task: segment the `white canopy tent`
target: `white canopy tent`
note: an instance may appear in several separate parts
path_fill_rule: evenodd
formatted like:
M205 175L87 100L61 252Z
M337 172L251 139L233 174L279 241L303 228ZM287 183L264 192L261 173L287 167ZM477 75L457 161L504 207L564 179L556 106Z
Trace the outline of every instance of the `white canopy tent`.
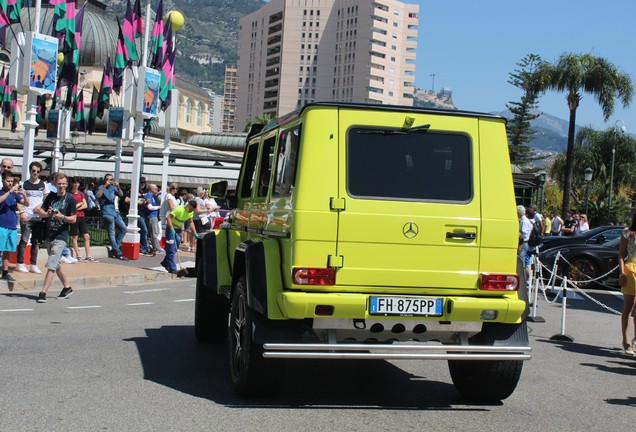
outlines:
M240 168L241 153L212 151L202 147L172 142L170 160L168 167L168 183L176 183L183 187L206 186L211 182L218 180L227 180L229 188L235 188ZM114 173L115 167L114 142L98 134L91 136L83 136L76 148L66 143L65 148L66 152L60 162L60 170L70 177L75 176L91 178L101 178L107 173ZM164 143L155 137L147 137L144 147L148 153L143 159L141 174L150 183L161 184L163 158L158 156ZM0 146L0 158L9 157L14 161L14 173L20 173L24 171L22 167L23 152L21 148ZM120 168L120 180L124 183L129 183L132 178L133 158L131 154L122 156ZM53 151L51 143L50 150L38 151L34 153L33 160L43 163L48 170L45 161L51 159ZM213 160L216 154L231 162ZM131 148L124 142L123 150ZM100 152L107 148L109 152ZM155 150L151 156L151 150Z
M176 159L175 163L168 165L168 183L176 183L183 186L194 185L207 185L214 180L227 180L230 187L235 187L239 172L240 165L234 164L228 164L222 165L208 161L203 161ZM60 170L69 176L92 177L101 178L107 173L113 173L115 160L113 155L107 158L100 154L89 154L83 153L76 158L66 158L65 163L61 166ZM162 158L144 157L141 175L145 177L148 183L161 183L162 171ZM120 169L120 181L125 183L132 178L132 167L133 161L132 157L123 156Z

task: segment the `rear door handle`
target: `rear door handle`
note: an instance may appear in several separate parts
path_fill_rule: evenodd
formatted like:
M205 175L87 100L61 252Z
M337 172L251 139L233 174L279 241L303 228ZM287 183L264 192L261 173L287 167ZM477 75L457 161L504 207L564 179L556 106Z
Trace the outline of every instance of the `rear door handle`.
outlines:
M447 239L460 238L472 240L476 239L476 233L472 232L448 232L447 231L446 236Z

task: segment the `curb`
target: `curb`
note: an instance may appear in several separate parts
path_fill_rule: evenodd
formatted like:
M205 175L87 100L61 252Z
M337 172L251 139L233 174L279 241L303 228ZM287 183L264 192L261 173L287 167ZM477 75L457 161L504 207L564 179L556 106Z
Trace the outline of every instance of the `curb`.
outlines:
M104 267L91 269L87 267L80 272L76 271L82 267L76 268L74 264L65 275L69 283L74 289L107 287L107 286L147 284L178 280L177 275L147 268L136 267L104 262L109 267ZM12 273L17 282L5 283L0 282L0 293L9 293L19 291L39 291L43 285L44 274L22 273ZM92 256L99 259L108 257L108 250L104 247L91 248ZM57 275L53 280L50 289L54 290L63 288ZM38 258L38 264L47 259L46 249L42 249ZM86 264L78 264L82 266Z
M143 273L120 275L98 276L67 276L68 283L75 289L80 288L97 288L109 286L124 285L133 285L162 282L181 279L174 274L142 270ZM21 281L17 281L14 283L7 283L7 292L38 290L42 288L44 278L41 274L38 279L33 279ZM55 277L49 289L61 289L62 285L59 278ZM5 292L5 288L0 288L0 293Z

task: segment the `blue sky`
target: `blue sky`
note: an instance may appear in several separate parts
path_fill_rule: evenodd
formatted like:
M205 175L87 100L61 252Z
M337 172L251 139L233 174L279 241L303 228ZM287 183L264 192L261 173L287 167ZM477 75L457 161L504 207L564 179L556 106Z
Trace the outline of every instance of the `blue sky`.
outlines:
M470 0L402 0L407 3L420 4L418 42L416 68L416 87L431 90L432 82L431 74L435 74L435 90L445 87L452 89L454 104L460 109L489 112L504 110L506 103L520 99L520 91L508 83L509 74L526 54L534 53L551 62L564 52L589 53L605 58L636 80L636 61L635 36L636 2L624 0L607 1L577 0L535 0L531 1L497 0L474 1ZM636 96L630 109L624 110L619 102L610 120L605 124L601 111L592 95L584 95L577 113L577 124L601 129L612 127L619 118L625 122L628 132L636 133ZM539 102L539 109L566 120L570 117L563 93L550 92L542 96Z

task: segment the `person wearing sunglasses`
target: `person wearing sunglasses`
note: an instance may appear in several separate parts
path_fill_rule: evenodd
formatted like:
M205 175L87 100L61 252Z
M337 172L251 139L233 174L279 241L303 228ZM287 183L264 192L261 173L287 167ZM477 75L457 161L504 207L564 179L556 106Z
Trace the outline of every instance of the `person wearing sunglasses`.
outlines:
M18 221L16 216L17 204L21 202L25 205L29 204L28 199L22 187L18 184L14 184L14 174L10 171L3 171L1 176L2 178L2 188L0 191L0 251L2 254L2 275L0 279L10 282L15 282L14 278L8 274L9 258L10 253L16 251L17 245L17 223Z
M26 222L20 221L21 233L20 239L18 247L16 271L25 273L30 272L40 274L41 272L37 265L37 261L39 248L39 242L45 240L45 232L44 223L38 214L34 212L34 209L42 204L45 198L50 193L46 183L39 178L40 173L43 169L42 164L36 161L29 164L29 178L22 183L22 187L28 198L29 204L24 206L22 210L26 217ZM31 242L30 268L24 264L26 245Z

